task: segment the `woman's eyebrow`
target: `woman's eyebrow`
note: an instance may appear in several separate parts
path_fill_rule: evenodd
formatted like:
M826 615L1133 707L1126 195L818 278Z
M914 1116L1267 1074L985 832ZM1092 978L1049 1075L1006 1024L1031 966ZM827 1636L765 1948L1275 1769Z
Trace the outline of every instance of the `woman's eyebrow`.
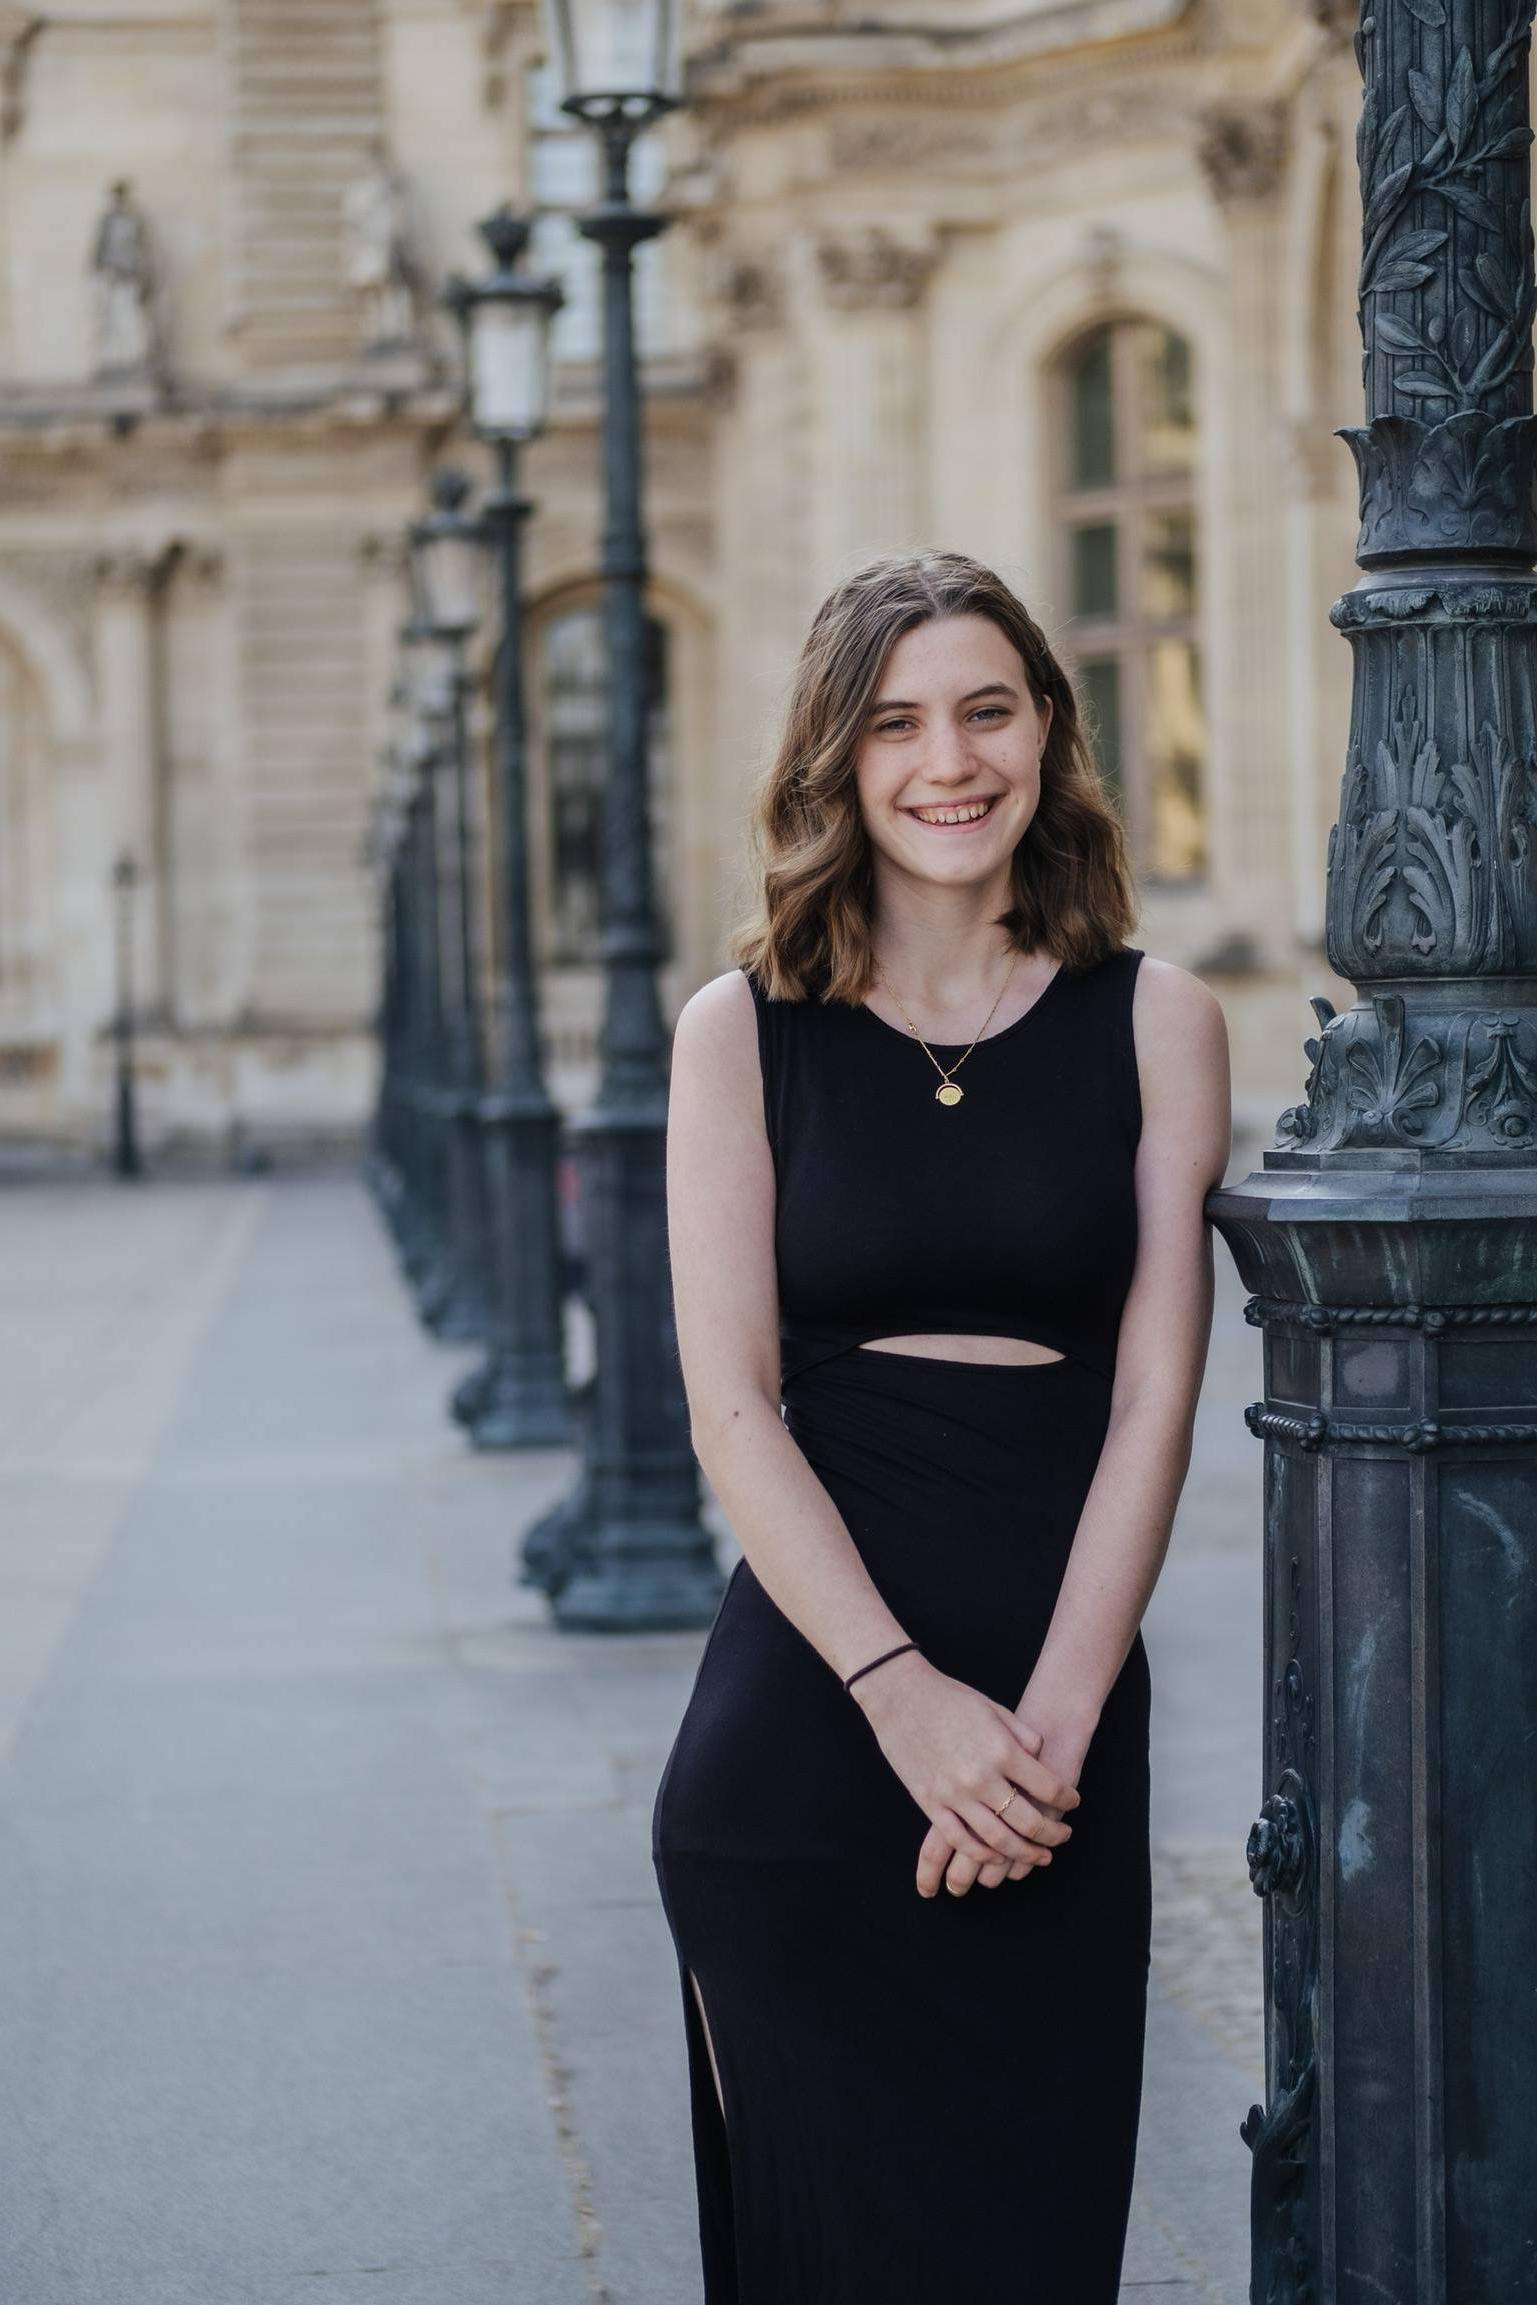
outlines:
M1011 685L1002 681L985 685L968 693L958 700L962 705L972 704L982 698L995 695L1013 698L1018 694ZM921 709L920 705L910 700L892 699L882 699L870 706L871 715L892 711L915 711Z

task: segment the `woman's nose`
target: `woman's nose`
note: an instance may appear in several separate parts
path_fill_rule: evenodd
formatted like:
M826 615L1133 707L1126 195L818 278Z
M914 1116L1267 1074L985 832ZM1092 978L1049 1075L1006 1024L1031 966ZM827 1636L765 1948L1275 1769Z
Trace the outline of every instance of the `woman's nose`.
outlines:
M962 733L952 729L938 728L931 731L925 750L924 770L933 780L945 783L962 783L971 775L972 769Z

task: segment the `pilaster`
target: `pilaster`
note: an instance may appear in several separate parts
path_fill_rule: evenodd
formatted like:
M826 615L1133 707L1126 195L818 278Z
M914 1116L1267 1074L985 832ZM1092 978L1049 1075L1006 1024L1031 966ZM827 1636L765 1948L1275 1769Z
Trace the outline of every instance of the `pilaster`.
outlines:
M1231 427L1230 461L1222 494L1234 583L1228 621L1230 643L1226 665L1211 669L1228 683L1229 774L1242 779L1244 807L1226 811L1232 917L1244 920L1262 946L1290 945L1292 832L1287 795L1287 730L1295 702L1285 694L1283 636L1288 612L1284 548L1287 445L1281 400L1280 314L1276 289L1284 237L1280 195L1288 154L1288 118L1280 102L1215 107L1200 122L1199 158L1223 216L1229 254L1228 303L1234 389L1246 417Z
M118 855L131 855L141 875L134 911L134 974L137 1005L150 1015L162 1012L167 992L165 829L157 623L165 563L162 555L129 545L103 553L95 563L95 627L102 761L106 786L100 871L104 906L109 874Z
M879 552L909 549L928 541L929 502L926 427L928 357L926 291L938 254L938 235L924 229L862 221L820 229L813 247L817 296L809 341L816 383L812 502L813 561L820 585L829 585L856 562Z

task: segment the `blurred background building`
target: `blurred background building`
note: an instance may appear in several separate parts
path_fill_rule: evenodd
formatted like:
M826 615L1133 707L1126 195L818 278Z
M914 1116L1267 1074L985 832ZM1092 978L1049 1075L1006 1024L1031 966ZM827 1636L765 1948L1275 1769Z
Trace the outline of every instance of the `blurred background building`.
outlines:
M741 897L747 812L809 616L828 585L870 553L930 541L979 553L1009 574L1079 671L1131 829L1145 897L1139 942L1208 976L1229 1009L1240 1118L1263 1127L1300 1091L1307 995L1345 996L1321 957L1325 846L1343 766L1350 660L1326 613L1354 577L1355 477L1330 429L1360 416L1351 0L690 0L691 102L639 154L641 187L682 221L641 253L652 559L652 765L672 1007L717 969ZM533 854L552 1085L566 1104L589 1093L598 998L596 849L603 754L596 254L571 221L594 197L592 142L551 107L529 0L0 0L0 1138L100 1139L106 1128L114 988L112 866L125 851L141 866L133 929L146 1135L240 1146L355 1133L370 1103L377 964L367 837L396 629L406 609L402 538L434 461L478 462L459 425L454 330L437 301L447 271L481 266L473 222L504 200L541 209L535 259L564 279L555 421L527 455Z

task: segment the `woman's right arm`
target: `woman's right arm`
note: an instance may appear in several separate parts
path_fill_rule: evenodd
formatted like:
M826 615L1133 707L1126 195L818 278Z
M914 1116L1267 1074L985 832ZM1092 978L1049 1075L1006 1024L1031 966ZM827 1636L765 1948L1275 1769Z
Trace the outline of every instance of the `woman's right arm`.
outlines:
M668 1220L676 1322L694 1449L760 1585L841 1679L909 1637L872 1582L841 1515L782 1421L779 1404L779 1315L774 1247L775 1174L765 1127L753 997L744 975L736 970L701 987L679 1016L673 1044L667 1151ZM849 1699L864 1705L885 1755L926 1813L971 1854L1036 1857L1070 1831L1024 1804L1031 1840L991 1815L1005 1780L1019 1782L1027 1796L1058 1809L1076 1805L1076 1794L1033 1758L1039 1744L1009 1710L909 1653L859 1679Z

